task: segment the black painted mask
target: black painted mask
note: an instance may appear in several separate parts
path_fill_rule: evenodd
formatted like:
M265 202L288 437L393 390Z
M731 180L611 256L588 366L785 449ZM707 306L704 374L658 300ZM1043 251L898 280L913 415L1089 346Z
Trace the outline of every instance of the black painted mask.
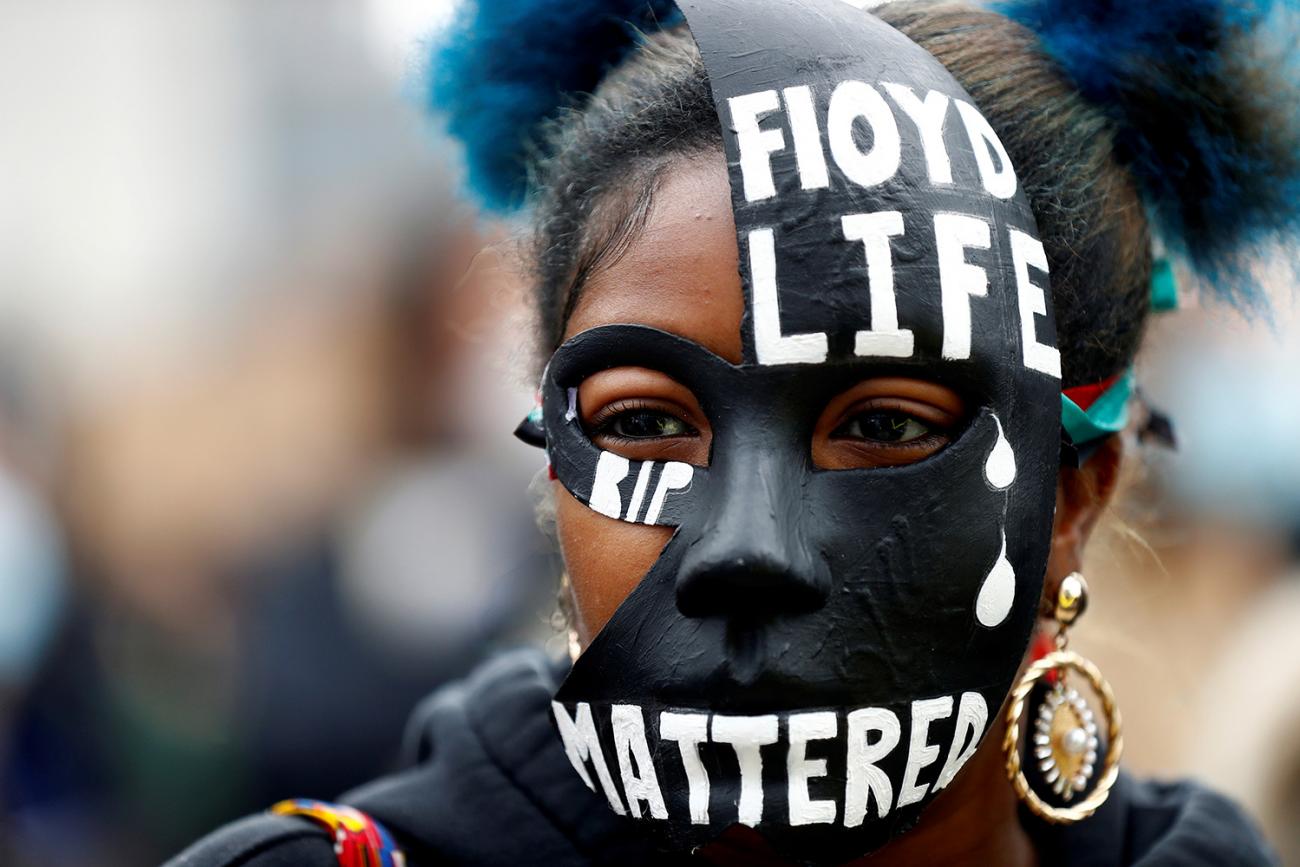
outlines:
M735 823L750 825L795 860L832 863L867 853L907 828L972 755L1010 688L1032 628L1049 548L1059 450L1059 369L1045 260L1033 217L1003 148L967 94L934 58L892 28L841 0L684 0L681 4L708 70L726 145L745 296L742 364L731 364L691 341L640 325L612 325L580 333L555 352L543 381L543 425L553 472L574 497L613 519L676 527L661 556L578 660L555 698L557 727L578 773L618 811L640 819L678 850L701 846ZM864 378L892 374L924 378L953 388L973 410L948 447L916 464L890 468L828 471L811 463L812 428L829 400ZM658 369L691 389L714 429L709 466L632 461L596 448L582 429L575 396L585 376L622 364Z

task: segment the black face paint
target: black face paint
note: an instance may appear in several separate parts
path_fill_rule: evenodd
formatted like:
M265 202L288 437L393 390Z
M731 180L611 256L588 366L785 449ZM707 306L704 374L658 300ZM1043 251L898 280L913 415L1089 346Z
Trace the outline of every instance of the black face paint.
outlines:
M795 860L834 863L864 854L908 827L975 750L1006 695L1029 640L1048 554L1059 451L1059 370L1044 257L1029 207L1000 143L963 90L935 59L887 25L839 0L701 0L681 3L706 64L724 133L746 298L742 364L734 365L683 338L633 324L599 327L572 338L552 357L543 382L543 424L554 473L576 498L613 519L676 527L662 555L584 652L556 696L555 720L575 769L618 811L644 820L678 850L701 845L736 823L750 825ZM828 400L865 378L891 374L928 378L957 390L972 409L969 421L944 450L913 465L829 471L812 466L810 437ZM714 431L709 466L633 461L597 449L580 426L576 389L588 375L620 364L656 368L693 390Z

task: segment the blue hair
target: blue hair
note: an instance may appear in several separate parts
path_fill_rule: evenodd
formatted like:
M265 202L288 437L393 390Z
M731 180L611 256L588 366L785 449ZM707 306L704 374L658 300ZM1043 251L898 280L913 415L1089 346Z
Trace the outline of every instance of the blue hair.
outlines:
M1136 177L1156 233L1169 250L1188 261L1202 279L1222 297L1249 309L1263 303L1250 264L1262 247L1293 234L1300 222L1300 95L1285 44L1250 38L1276 23L1289 33L1288 1L1255 0L1003 0L992 8L1035 31L1042 45L1083 96L1107 115L1114 127L1114 152Z
M594 91L604 75L635 49L641 33L652 32L680 20L680 12L671 0L464 0L448 28L438 35L429 56L427 96L432 109L444 118L449 132L465 145L469 185L490 208L501 212L520 205L526 192L529 154L540 126L576 96Z
M1261 250L1300 229L1300 89L1289 54L1295 40L1255 38L1263 31L1274 32L1299 0L990 0L993 9L1035 31L1042 47L1082 97L1109 119L1114 152L1137 181L1154 231L1169 252L1183 259L1221 296L1250 309L1261 299L1252 268ZM488 206L500 212L521 205L528 187L528 170L544 123L597 88L604 75L634 51L641 36L682 20L673 0L465 0L429 52L426 100L465 147L470 186Z

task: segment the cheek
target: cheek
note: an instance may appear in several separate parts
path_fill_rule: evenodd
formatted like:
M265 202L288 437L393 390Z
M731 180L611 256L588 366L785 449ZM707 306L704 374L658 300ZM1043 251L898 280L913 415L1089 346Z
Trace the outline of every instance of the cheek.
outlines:
M1043 601L1050 599L1060 581L1066 574L1081 568L1078 556L1079 548L1072 545L1063 530L1063 520L1067 507L1061 486L1058 484L1056 496L1052 541L1042 594Z
M598 514L578 501L557 482L553 482L556 501L556 522L561 551L571 586L577 621L574 625L584 647L601 629L657 559L672 535L672 528L631 524Z

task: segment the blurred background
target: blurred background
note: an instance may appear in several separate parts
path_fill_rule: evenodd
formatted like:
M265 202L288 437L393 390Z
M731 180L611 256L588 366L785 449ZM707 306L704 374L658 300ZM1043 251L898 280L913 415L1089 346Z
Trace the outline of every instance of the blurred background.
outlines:
M532 401L527 320L521 288L491 277L493 256L476 254L506 236L457 198L456 156L413 105L408 77L422 36L447 16L446 0L115 0L8 4L1 33L0 220L0 864L110 867L158 862L213 826L291 795L331 796L390 767L407 713L421 696L502 645L552 641L556 566L534 526L526 487L543 459L509 435ZM1269 321L1188 307L1157 322L1140 370L1150 401L1174 417L1181 446L1175 453L1134 442L1137 468L1088 566L1095 604L1075 643L1112 679L1126 717L1129 767L1148 774L1197 776L1244 801L1291 862L1300 863L1300 389L1300 313L1282 280Z

